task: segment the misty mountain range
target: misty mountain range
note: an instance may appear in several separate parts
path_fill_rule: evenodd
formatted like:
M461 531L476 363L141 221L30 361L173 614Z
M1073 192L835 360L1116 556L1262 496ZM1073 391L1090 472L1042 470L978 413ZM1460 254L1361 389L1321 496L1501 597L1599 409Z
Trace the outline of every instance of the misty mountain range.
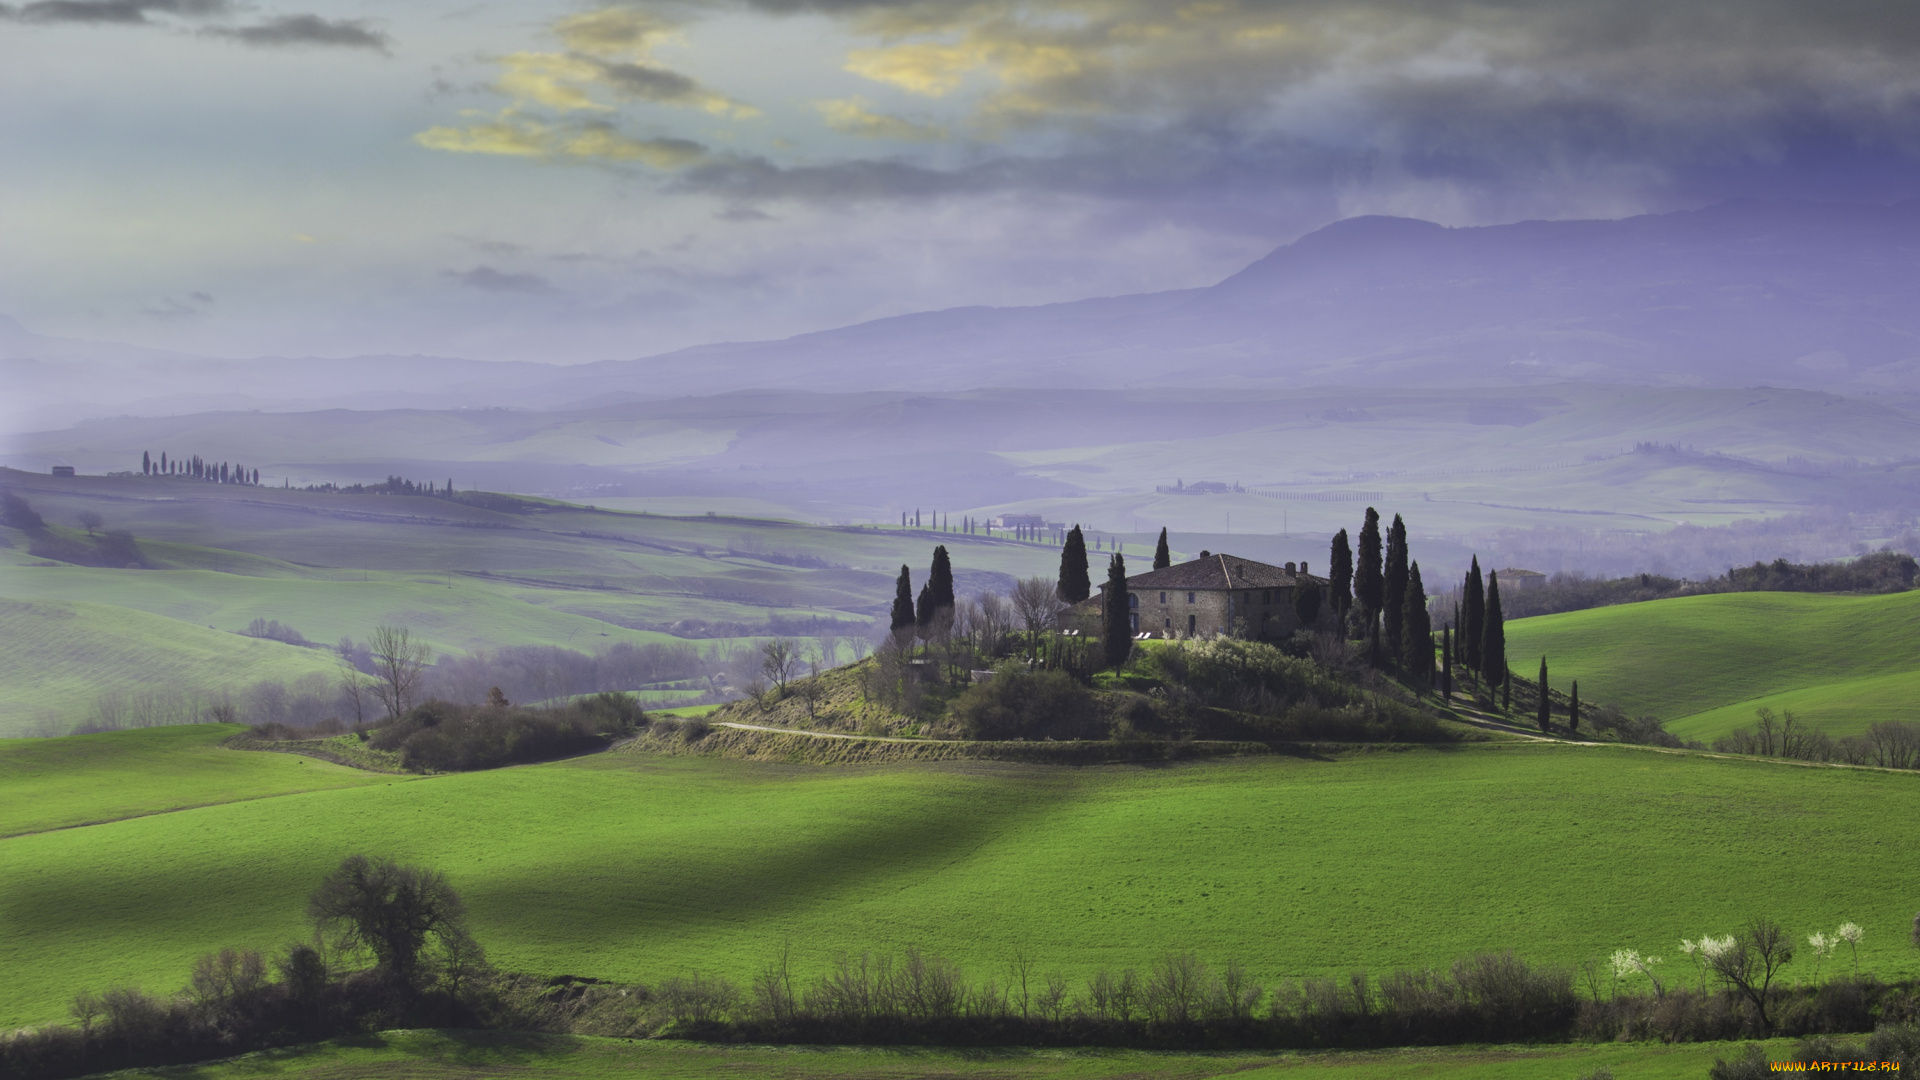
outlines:
M0 378L8 389L7 426L45 428L104 413L175 414L216 409L559 407L756 388L937 391L985 387L1246 387L1505 384L1587 381L1690 385L1768 385L1862 391L1920 392L1920 200L1890 205L1737 202L1689 212L1595 221L1544 221L1456 229L1404 218L1362 217L1337 222L1290 243L1212 287L1021 308L957 308L896 317L774 341L714 344L651 357L565 367L420 356L222 360L134 347L41 337L0 316Z

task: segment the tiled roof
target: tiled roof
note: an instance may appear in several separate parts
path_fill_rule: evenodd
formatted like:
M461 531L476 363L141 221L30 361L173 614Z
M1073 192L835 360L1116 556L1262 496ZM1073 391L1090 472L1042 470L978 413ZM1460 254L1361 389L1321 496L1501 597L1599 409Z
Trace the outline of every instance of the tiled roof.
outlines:
M1224 590L1258 588L1291 587L1303 580L1316 580L1309 575L1292 573L1283 568L1227 554L1211 554L1206 557L1129 577L1128 588L1130 592L1152 589L1185 590Z

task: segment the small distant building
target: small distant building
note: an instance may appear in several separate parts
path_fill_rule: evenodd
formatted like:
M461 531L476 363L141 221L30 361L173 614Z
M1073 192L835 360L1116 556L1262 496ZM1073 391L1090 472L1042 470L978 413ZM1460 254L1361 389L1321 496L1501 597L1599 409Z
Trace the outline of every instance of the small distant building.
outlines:
M1282 640L1301 628L1294 607L1295 588L1310 581L1325 589L1326 579L1310 577L1305 563L1275 566L1231 555L1202 552L1198 559L1127 578L1131 628L1138 635L1159 638L1202 638L1225 635L1262 640ZM1096 595L1070 609L1062 624L1099 633L1104 595ZM1315 627L1331 626L1330 607L1324 605Z
M1547 583L1547 575L1535 571L1518 568L1504 568L1497 571L1502 588L1509 591L1526 591L1541 588Z
M52 467L51 474L56 477L73 477L77 474L75 467L68 465L57 465Z
M1047 525L1042 514L1004 514L995 520L996 527L1007 528L1043 528Z

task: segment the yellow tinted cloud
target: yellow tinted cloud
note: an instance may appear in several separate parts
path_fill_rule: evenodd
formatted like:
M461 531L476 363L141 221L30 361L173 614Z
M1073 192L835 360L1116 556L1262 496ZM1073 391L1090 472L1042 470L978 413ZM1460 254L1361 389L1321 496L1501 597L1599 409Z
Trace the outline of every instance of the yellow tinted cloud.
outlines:
M515 116L510 111L490 121L459 127L437 126L414 135L414 141L425 148L444 152L624 163L635 162L663 170L685 168L705 160L708 155L698 144L679 139L633 139L603 124L557 127Z
M870 103L861 98L816 101L816 105L828 126L836 131L872 138L917 141L943 140L947 134L945 129L937 126L917 124L898 117L871 112L868 107Z
M856 50L849 55L845 70L872 80L896 86L913 93L934 97L940 97L958 87L968 73L989 63L987 51L973 44L952 46L928 43L913 43L868 50Z
M585 86L603 82L603 65L596 61L557 53L517 52L500 59L504 71L495 84L495 88L521 102L534 102L562 112L580 110L608 111L611 106L597 102L588 95Z
M570 51L606 58L648 56L654 44L672 35L677 28L651 14L632 7L609 7L602 10L570 16L554 24L554 32Z

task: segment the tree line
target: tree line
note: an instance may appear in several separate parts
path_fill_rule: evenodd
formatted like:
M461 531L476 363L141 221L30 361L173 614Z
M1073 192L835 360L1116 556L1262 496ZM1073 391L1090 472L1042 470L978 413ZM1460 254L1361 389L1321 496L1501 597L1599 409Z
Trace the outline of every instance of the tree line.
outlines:
M178 477L217 483L256 486L260 483L260 472L232 462L215 462L203 459L197 453L186 458L172 457L165 450L156 458L148 451L142 451L141 473L145 476Z

